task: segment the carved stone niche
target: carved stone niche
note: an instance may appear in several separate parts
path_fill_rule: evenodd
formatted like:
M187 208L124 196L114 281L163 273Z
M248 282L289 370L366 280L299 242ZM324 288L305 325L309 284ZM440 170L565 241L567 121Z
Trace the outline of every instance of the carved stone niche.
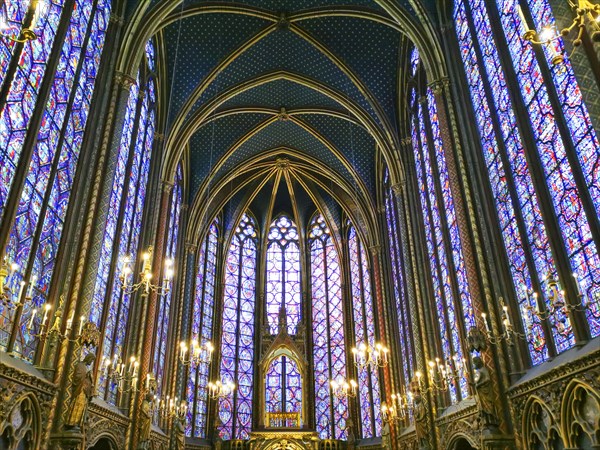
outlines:
M509 396L515 424L515 432L524 449L545 448L600 448L600 348L600 339L595 339L582 348L572 349L560 355L554 360L536 369L540 374L530 374L524 381L513 386L509 392ZM572 355L583 355L576 358Z
M0 363L0 448L9 450L16 449L38 449L46 438L45 434L55 390L54 385L47 380L33 368L22 362L11 358L8 364Z
M126 448L125 438L130 419L122 414L116 409L98 399L94 399L90 404L88 408L88 416L85 428L86 432L85 440L86 444L86 449L92 447L102 439L109 441L115 448L122 449Z

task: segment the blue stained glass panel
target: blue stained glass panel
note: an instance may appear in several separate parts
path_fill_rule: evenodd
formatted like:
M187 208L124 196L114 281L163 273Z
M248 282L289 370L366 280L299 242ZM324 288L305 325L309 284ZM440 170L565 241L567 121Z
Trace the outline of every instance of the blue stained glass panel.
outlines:
M200 249L198 260L198 266L196 281L196 289L192 317L192 338L202 345L212 340L213 330L214 305L218 230L216 221L211 224L206 240ZM202 438L206 437L206 430L208 407L208 391L209 363L200 363L197 367L190 370L187 393L187 399L190 406L188 410L188 418L186 426L186 435Z
M224 439L248 439L251 427L253 380L255 284L257 249L256 245L257 232L254 220L244 213L234 234L228 251L225 272L223 316L221 346L221 363L220 374L222 383L234 382L236 386L235 393L231 396L219 400L219 418L222 424L218 427L220 436Z
M311 260L312 311L313 329L313 353L315 380L315 410L317 431L322 439L347 439L346 425L349 413L348 398L339 399L331 395L329 380L338 380L347 379L346 360L346 352L344 336L341 278L339 256L329 229L322 215L318 214L311 222L309 233Z

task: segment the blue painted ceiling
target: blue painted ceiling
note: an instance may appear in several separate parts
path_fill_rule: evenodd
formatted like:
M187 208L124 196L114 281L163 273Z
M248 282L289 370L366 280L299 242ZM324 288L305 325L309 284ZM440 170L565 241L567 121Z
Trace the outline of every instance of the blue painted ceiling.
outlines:
M296 150L327 167L352 186L364 185L373 201L376 182L375 164L378 148L376 141L361 121L368 121L380 136L391 137L390 148L396 147L399 116L397 108L399 72L407 56L400 54L407 38L396 27L383 22L392 22L385 9L372 0L244 0L236 3L195 1L187 0L183 9L223 5L236 11L196 14L168 25L160 33L165 46L164 69L168 79L158 81L169 92L167 133L179 133L184 126L195 130L187 143L190 172L190 204L211 172L213 177L208 185L217 186L219 181L251 158L278 147ZM260 131L250 133L283 109L292 117L275 119ZM399 0L395 3L410 14L415 14L409 0ZM308 194L298 195L305 215L309 216ZM227 93L228 98L211 111L207 105ZM212 80L207 78L223 61L230 61ZM342 8L355 11L341 16L329 13ZM358 117L343 104L350 103L361 112ZM149 8L156 8L167 0L152 0ZM271 75L270 82L258 83L255 79ZM317 14L295 18L308 11ZM256 12L261 18L248 14L248 9ZM248 139L239 146L240 138L248 135ZM261 38L249 45L250 41L262 34ZM353 116L351 122L341 117ZM373 16L380 17L380 21L371 20ZM332 199L323 193L322 198Z

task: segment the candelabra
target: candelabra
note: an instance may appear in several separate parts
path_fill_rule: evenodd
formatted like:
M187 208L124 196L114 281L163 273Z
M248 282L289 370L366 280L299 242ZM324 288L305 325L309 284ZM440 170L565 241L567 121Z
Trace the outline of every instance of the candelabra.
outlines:
M572 41L574 49L578 47L582 44L582 37L586 26L590 28L592 40L596 42L600 41L600 5L596 4L589 0L568 0L569 5L575 13L575 17L570 25L558 31L555 26L549 24L543 27L539 34L536 30L530 28L521 8L518 6L518 11L522 25L525 29L522 38L534 44L545 46L548 50L552 64L560 64L564 61L564 57L559 51L555 43L560 37L566 38L574 29L578 30L575 39Z
M52 308L51 304L46 303L41 307L40 316L43 313L42 319L37 333L34 332L35 324L35 319L38 314L38 309L33 309L27 323L26 328L32 337L38 339L41 343L50 338L55 338L61 341L66 339L72 342L78 341L82 342L84 327L86 324L85 316L80 316L78 330L75 339L68 339L74 324L74 311L66 323L65 333L61 332L62 315L62 311L57 311L54 315L54 324L49 328L49 319Z
M156 406L153 412L158 415L159 418L166 421L176 417L183 420L188 410L188 403L184 400L179 401L179 397L172 398L167 395L166 399L162 400L157 396L155 394L153 404Z
M229 396L234 390L236 386L232 381L224 383L219 380L215 382L209 382L208 387L209 393L211 398L215 400Z
M504 299L500 296L500 302L502 310L501 317L503 330L502 334L498 335L491 330L486 313L482 313L481 316L484 323L487 339L490 344L495 345L499 344L504 341L506 341L508 345L514 345L514 337L521 339L526 339L526 335L515 330L509 317L508 308L504 303Z
M182 364L196 367L201 364L209 364L211 363L214 350L213 344L209 341L204 342L202 345L198 345L198 341L194 339L188 347L187 341L180 341L180 348L179 359Z
M163 281L161 285L156 285L151 282L154 275L152 271L152 262L153 248L151 245L147 251L142 254L142 268L139 273L140 281L136 283L130 283L130 278L133 273L133 268L134 260L132 256L128 255L124 257L122 271L120 278L122 284L122 288L126 293L130 294L139 290L143 289L144 294L148 294L152 291L161 296L166 295L170 290L170 284L174 275L173 262L170 258L165 260L165 271Z
M333 395L340 399L347 398L353 398L357 396L357 388L358 386L356 381L352 379L349 380L341 379L338 381L334 380L330 380L330 385Z
M28 41L38 39L35 31L41 18L47 15L49 10L49 6L47 2L43 0L32 0L29 7L28 13L31 14L31 20L29 26L24 27L19 30L16 26L12 26L9 24L8 15L11 8L10 8L9 4L5 5L5 10L6 16L0 16L0 38L2 38L15 42L23 43ZM16 8L14 5L12 9Z
M14 294L6 285L7 278L15 273L19 270L18 264L14 263L9 263L6 257L0 266L0 301L3 306L11 307L18 302L18 297L16 302L11 301Z
M457 379L467 377L466 360L455 353L452 357L444 361L437 357L433 360L428 361L428 368L425 375L420 371L415 371L415 382L420 392L446 392L450 386L455 384ZM402 397L407 404L408 397Z
M112 359L108 357L105 358L102 364L102 369L104 377L117 385L117 389L122 393L129 392L136 392L138 383L139 373L138 375L139 362L135 356L131 356L128 368L116 352ZM149 375L146 382L149 386Z
M388 355L389 349L380 343L375 343L374 347L363 342L358 347L353 347L351 350L354 356L354 364L359 368L363 369L370 365L373 368L384 367L388 365L389 361Z

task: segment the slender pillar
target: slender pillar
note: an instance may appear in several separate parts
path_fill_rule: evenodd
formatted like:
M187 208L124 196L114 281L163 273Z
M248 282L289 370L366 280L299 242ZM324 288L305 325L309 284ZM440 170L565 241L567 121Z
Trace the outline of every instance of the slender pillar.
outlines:
M474 220L474 209L472 203L472 195L467 181L463 162L461 158L457 131L454 127L452 106L448 78L431 83L431 85L437 107L440 135L443 143L451 190L454 202L456 215L473 308L477 327L481 330L485 329L481 316L481 312L486 312L484 305L484 297L492 301L484 267L477 262L483 260L482 248ZM501 347L497 345L499 368L497 367L492 348L488 347L482 354L482 358L489 371L494 391L495 402L498 407L507 406L502 397L503 386L508 385L508 369L505 362L506 358ZM495 308L490 305L487 312L491 319L492 330L495 335L499 335L503 332L498 329L498 320ZM499 410L498 417L501 430L507 433L508 427L503 411Z
M145 383L148 375L151 373L154 333L157 312L158 300L158 296L156 291L151 291L147 297L146 314L146 319L143 327L140 328L140 332L143 333L140 360L140 387L136 396L131 417L132 421L130 426L131 448L136 449L139 443L139 429L142 411L141 410L142 402L148 391ZM169 202L173 184L163 180L158 222L152 259L152 269L154 273L162 273L163 260L164 256L165 237L169 213Z
M116 159L114 149L120 140L120 132L123 123L129 95L129 90L133 83L133 79L122 74L118 74L114 79L105 125L103 139L96 164L93 181L93 188L89 189L87 204L87 212L81 232L82 238L75 256L77 262L73 281L66 296L69 307L65 314L68 318L72 311L75 318L82 316L88 317L91 306L91 295L87 296L82 293L84 279L90 267L90 255L97 237L103 235L103 228L98 226L102 221L98 221L99 205L103 198L103 187L111 187L112 174L109 170L111 159ZM60 430L67 411L66 406L70 404L71 393L69 387L72 381L75 365L81 349L79 342L70 342L65 340L59 349L58 360L54 374L54 383L60 387L59 393L50 409L50 418L48 422L53 432L52 441L56 435L60 441ZM114 129L119 130L118 137L112 135ZM74 324L72 334L79 328ZM118 23L119 29L122 24Z
M385 303L383 295L383 290L381 272L381 245L375 245L369 248L372 257L373 267L372 271L375 288L375 303L377 310L377 319L380 337L382 344L387 346L385 335L385 331L389 329L388 325L386 324ZM391 401L392 389L392 382L389 363L387 366L383 367L384 389L386 401ZM390 437L393 449L397 449L397 436L396 427L393 423L390 427Z

